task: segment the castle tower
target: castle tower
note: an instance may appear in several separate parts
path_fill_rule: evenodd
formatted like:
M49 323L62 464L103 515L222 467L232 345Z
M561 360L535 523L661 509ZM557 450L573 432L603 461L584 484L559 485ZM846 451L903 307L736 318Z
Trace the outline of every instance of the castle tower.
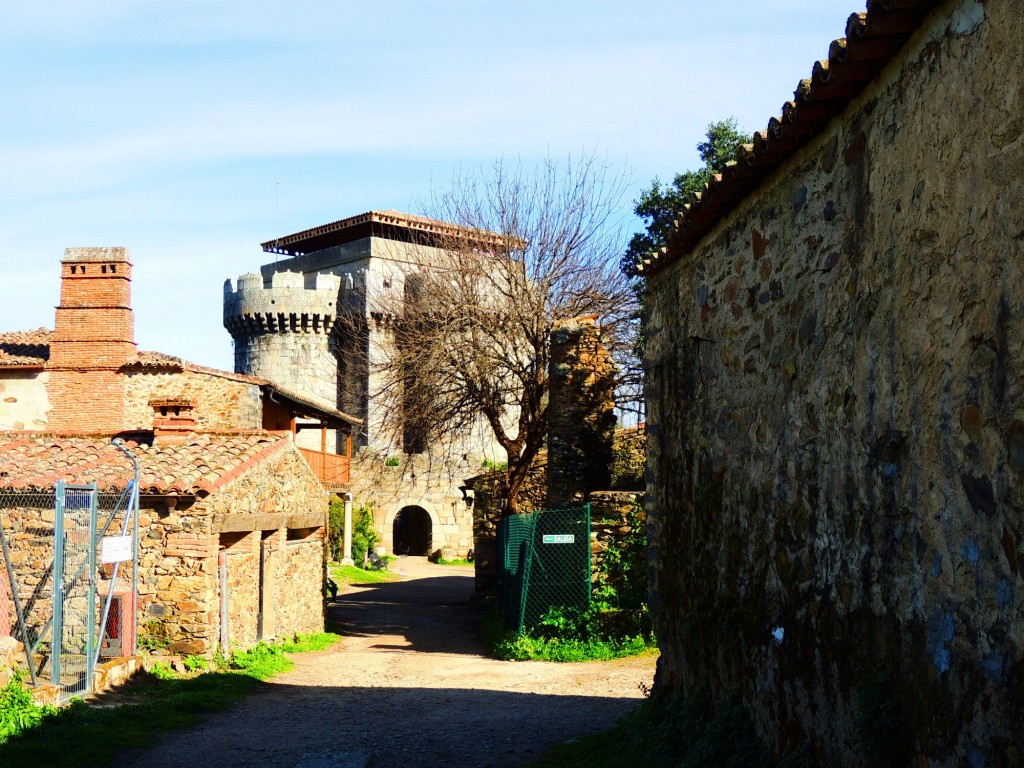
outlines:
M68 248L63 259L60 303L56 309L55 327L48 364L50 398L52 405L47 427L56 431L116 432L125 428L125 380L119 369L136 358L134 325L130 299L131 265L128 249L116 248Z
M235 341L235 371L266 379L285 389L302 395L321 405L338 408L338 364L331 347L331 333L336 317L340 278L327 274L316 274L313 287L307 288L303 273L285 271L272 274L270 287L264 287L263 278L257 274L242 275L237 282L237 290L228 279L224 287L224 325Z

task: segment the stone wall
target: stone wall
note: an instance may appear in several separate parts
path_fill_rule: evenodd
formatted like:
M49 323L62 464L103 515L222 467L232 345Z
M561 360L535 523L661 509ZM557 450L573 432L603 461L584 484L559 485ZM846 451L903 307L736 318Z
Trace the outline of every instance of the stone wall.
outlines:
M620 540L632 532L631 514L643 501L643 495L632 491L600 491L590 495L589 501L591 508L591 553L592 571L596 572L600 570L604 553L610 544ZM642 510L640 514L641 521L646 518Z
M473 540L475 593L479 595L492 594L497 589L498 565L496 543L497 527L504 511L500 504L507 481L505 472L493 472L468 479L467 484L473 491ZM532 510L544 508L548 493L548 469L545 457L534 463L520 490L520 505L523 510Z
M436 453L383 455L370 449L363 449L354 457L348 489L352 492L355 506L371 506L375 526L388 553L394 552L394 521L399 512L409 507L419 507L427 512L431 521L431 542L428 553L444 548L450 549L456 557L466 557L473 547L472 509L467 505L461 489L466 476L479 472L479 460L473 461L451 453L442 447Z
M322 585L325 550L323 528L302 538L287 541L283 554L282 562L284 566L278 593L289 598L279 602L277 609L278 623L289 632L309 633L323 631L324 626ZM309 588L310 583L322 587L315 592Z
M601 342L597 319L595 315L563 323L552 331L550 345L548 427L548 509L569 506L576 497L597 489L610 487L611 482L612 444L616 418L614 411L614 363Z
M660 693L707 688L719 700L738 690L763 738L779 750L807 745L821 764L1020 765L1024 757L1024 514L1024 207L1020 206L1024 168L1024 35L1016 3L945 2L879 78L818 136L719 224L683 259L648 280L648 522L652 543L652 603L661 651L656 688Z
M257 385L226 375L196 371L167 371L136 369L125 373L126 425L128 429L151 429L153 424L153 409L148 403L154 399L169 398L196 401L195 414L198 428L206 430L245 430L261 428L261 393Z

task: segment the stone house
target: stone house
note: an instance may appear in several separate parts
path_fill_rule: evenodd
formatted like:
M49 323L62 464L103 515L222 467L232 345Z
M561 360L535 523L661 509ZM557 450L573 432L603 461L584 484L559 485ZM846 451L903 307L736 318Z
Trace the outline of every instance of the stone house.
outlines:
M1024 375L1021 350L1024 339L1024 33L1019 4L1002 0L869 2L867 13L857 13L780 113L680 216L668 248L644 264L647 287L648 512L653 606L661 649L656 692L708 690L717 701L737 691L761 737L778 752L806 750L821 765L1012 766L1024 761L1024 460Z
M211 654L217 647L246 648L261 639L323 629L324 490L293 444L289 433L193 432L187 435L159 430L134 435L126 445L140 462L138 603L136 609L139 636L176 654ZM57 478L70 483L97 483L106 493L122 491L133 476L131 462L104 436L0 432L0 511L22 604L28 607L28 630L38 633L50 616L48 611L54 526L53 487ZM18 625L13 615L4 615L0 623L10 631ZM7 595L0 602L11 613L14 602Z
M54 330L0 333L0 488L16 494L52 488L56 479L96 481L103 490L122 488L131 475L113 471L127 463L109 443L117 435L133 446L143 468L139 622L141 631L157 629L184 652L211 653L220 637L238 648L278 633L322 628L322 595L326 492L314 472L328 430L346 432L361 421L259 379L199 366L168 355L136 350L130 294L131 262L124 248L68 249L62 262L61 294ZM3 524L53 529L53 510L15 511L4 509ZM218 557L228 566L231 591L225 609L233 618L230 633L221 633L228 624L219 607ZM294 442L305 426L320 433L321 450L298 450Z
M445 242L456 236L489 246L484 236L442 222L393 211L372 211L263 243L262 248L276 260L225 285L223 322L235 341L235 371L261 377L324 406L353 414L364 422L351 436L356 452L350 483L338 489L353 493L356 504L370 504L376 525L389 552L422 555L444 548L461 557L472 550L472 511L460 489L464 478L479 473L482 463L505 458L483 421L466 433L430 445L386 431L384 412L371 395L380 387L374 361L383 358L390 343L390 304L383 297L404 297L406 287L418 272L446 263ZM341 338L336 321L341 311L365 319L358 339ZM327 438L334 451L345 451L344 439ZM353 346L361 351L353 357L344 353Z

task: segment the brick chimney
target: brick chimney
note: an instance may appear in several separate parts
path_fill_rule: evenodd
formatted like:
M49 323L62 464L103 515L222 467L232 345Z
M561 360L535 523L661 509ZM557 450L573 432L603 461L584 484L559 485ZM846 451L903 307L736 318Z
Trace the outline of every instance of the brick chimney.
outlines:
M130 300L131 265L127 248L68 248L63 259L60 303L56 309L55 326L47 369L49 373L49 394L52 407L47 426L55 431L94 432L116 432L125 428L125 376L119 369L136 358L133 317Z
M154 412L153 428L154 432L154 439L157 444L167 444L184 442L188 435L197 430L197 422L194 412L197 401L173 398L152 400L148 403Z

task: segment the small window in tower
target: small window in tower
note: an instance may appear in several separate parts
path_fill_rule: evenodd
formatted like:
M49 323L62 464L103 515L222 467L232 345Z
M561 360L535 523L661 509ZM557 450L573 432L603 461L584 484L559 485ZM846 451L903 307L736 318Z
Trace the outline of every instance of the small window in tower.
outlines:
M110 271L112 274L116 273L116 265L110 265Z
M101 268L102 275L107 273L107 265L102 265Z
M76 274L77 270L77 266L75 265L71 265L71 274Z

